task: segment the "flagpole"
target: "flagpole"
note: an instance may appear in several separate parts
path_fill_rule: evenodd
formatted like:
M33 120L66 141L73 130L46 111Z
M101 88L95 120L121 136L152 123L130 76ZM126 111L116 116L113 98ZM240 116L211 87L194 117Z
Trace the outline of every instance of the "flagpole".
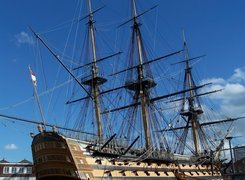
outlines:
M30 65L28 65L28 67L31 78L34 90L35 97L38 105L39 110L42 120L44 127L45 132L46 130L46 125L45 120L41 106L39 99L39 98L36 86L37 85L36 80L35 74L34 76L32 69L31 71Z

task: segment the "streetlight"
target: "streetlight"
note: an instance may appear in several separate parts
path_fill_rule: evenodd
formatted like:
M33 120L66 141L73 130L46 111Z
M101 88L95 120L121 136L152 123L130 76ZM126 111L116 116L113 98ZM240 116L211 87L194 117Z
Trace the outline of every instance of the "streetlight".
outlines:
M231 141L233 137L226 137L226 138L229 142L229 147L231 159L232 167L232 174L236 173L235 172L234 164L233 159L233 157L231 145Z

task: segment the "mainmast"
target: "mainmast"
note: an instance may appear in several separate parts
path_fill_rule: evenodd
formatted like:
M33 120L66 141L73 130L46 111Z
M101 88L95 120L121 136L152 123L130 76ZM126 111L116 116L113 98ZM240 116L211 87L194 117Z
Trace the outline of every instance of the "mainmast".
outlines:
M92 50L93 62L91 66L91 71L92 75L91 79L87 79L82 82L82 83L91 87L94 100L93 98L95 112L97 123L97 130L99 141L101 143L103 131L102 133L101 117L100 112L101 114L100 106L99 97L98 99L99 93L99 86L107 81L105 78L99 76L98 73L98 68L96 62L97 62L96 51L94 30L94 22L92 9L91 2L92 1L88 0L88 6L89 14L88 19L89 17L88 23L89 33L91 42Z
M185 116L188 118L188 122L191 122L192 126L192 133L195 152L196 157L199 153L198 131L198 115L202 114L203 112L197 96L196 95L196 90L190 90L189 93L187 104L188 104L188 110L185 110L185 104L186 102L184 97L184 100L182 102L182 107L180 115ZM192 89L195 85L192 75L192 73L191 69L192 69L189 64L189 54L186 41L185 38L184 32L183 31L184 48L185 64L186 68L185 66L184 86L184 89Z
M138 77L137 82L133 82L130 84L128 84L128 89L136 91L140 97L141 103L141 111L144 129L145 141L145 146L146 150L149 150L151 146L149 128L149 118L147 106L148 94L148 89L156 85L153 83L147 82L150 80L145 80L144 77L143 58L142 47L142 43L140 30L139 26L141 25L137 22L137 14L135 0L133 0L133 16L134 14L133 21L133 30L136 36L137 44L137 48L139 59L139 63L137 69ZM145 85L147 84L151 85L149 86Z

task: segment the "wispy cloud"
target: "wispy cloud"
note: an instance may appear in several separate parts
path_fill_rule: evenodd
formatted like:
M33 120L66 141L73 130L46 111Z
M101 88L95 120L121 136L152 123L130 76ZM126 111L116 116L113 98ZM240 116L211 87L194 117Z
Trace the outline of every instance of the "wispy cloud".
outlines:
M19 33L15 35L15 39L18 46L23 45L21 44L26 44L33 45L34 43L34 41L32 37L27 33L22 31L22 32Z
M211 82L213 83L210 88L209 90L212 90L223 89L221 92L214 94L210 96L211 98L219 101L220 103L220 107L221 111L225 113L229 116L234 117L245 116L245 67L241 67L234 70L233 74L229 78L225 79L219 78L204 79L203 82ZM244 138L240 138L236 140L239 141L243 143L245 143L244 139L245 135L244 126L245 128L245 120L243 119L236 121L235 123L235 128L232 134L236 136L240 135Z
M15 58L11 60L14 64L15 63L17 62L17 59Z
M9 150L15 150L19 148L14 144L8 144L4 146L4 149Z
M234 70L234 74L228 79L228 81L233 82L245 82L245 67L241 67L243 68L238 68Z

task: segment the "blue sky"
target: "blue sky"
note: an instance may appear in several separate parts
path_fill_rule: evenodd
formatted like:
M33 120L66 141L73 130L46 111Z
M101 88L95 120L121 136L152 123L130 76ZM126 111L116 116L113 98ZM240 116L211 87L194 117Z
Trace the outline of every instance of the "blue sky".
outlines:
M195 56L206 54L205 59L199 64L201 71L201 78L205 81L211 78L214 83L210 88L224 88L223 92L213 98L219 101L221 109L232 115L245 115L245 15L245 2L241 0L234 1L224 0L188 0L184 1L178 0L156 0L148 1L138 0L140 8L144 10L156 4L159 4L158 8L154 10L151 17L147 15L146 20L153 18L152 23L157 23L157 31L161 33L173 49L177 49L181 47L181 32L184 28L191 53ZM0 11L0 57L1 61L0 80L1 87L0 100L0 114L7 114L28 119L40 119L34 100L30 100L33 95L33 91L28 72L27 65L30 64L35 70L40 71L36 66L35 61L33 36L27 26L31 25L37 32L44 32L58 24L71 20L77 5L78 0L38 0L34 1L28 0L23 1L15 0L1 2ZM1 119L0 124L0 159L4 158L10 161L19 161L25 158L32 161L30 146L31 142L29 132L36 132L36 126L22 123L9 121ZM94 2L95 9L106 3L106 6L97 17L98 23L103 13L107 25L110 21L115 22L124 22L129 16L128 1L124 0L103 0ZM244 132L242 132L245 123L241 119L235 129L236 135L243 135L243 137L235 140L234 145L240 144L244 144ZM51 42L64 42L60 34L51 34ZM39 93L46 91L40 82ZM51 62L49 68L51 69L56 67L55 63ZM48 78L56 75L51 73ZM45 98L41 101L45 102Z

